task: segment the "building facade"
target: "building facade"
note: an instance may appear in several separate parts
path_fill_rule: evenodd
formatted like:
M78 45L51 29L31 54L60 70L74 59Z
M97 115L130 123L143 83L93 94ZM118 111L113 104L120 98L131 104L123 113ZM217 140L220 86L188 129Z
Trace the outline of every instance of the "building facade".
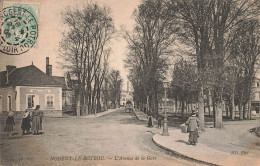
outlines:
M133 105L133 92L129 91L121 90L120 99L120 106L125 106L127 101L131 101Z
M32 64L32 65L19 68L10 65L6 66L6 71L0 72L0 112L6 112L13 111L17 113L21 112L28 108L31 109L35 109L36 105L40 105L40 109L44 111L45 115L62 115L62 86L58 83L50 76L46 74Z
M260 80L259 78L255 78L254 82L253 83L254 98L252 99L251 104L252 108L251 109L257 113L259 114L260 104Z

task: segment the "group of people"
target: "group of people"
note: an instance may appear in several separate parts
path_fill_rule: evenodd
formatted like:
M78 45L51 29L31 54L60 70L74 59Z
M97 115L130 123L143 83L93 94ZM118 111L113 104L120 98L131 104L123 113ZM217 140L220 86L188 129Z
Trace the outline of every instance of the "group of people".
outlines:
M152 114L149 114L148 119L148 127L153 127L153 122L152 118L154 118L150 115ZM157 117L158 127L158 129L161 128L161 120L162 120L159 114Z
M189 134L189 143L192 145L196 146L196 144L198 141L199 134L198 131L200 123L199 118L198 119L197 114L195 110L192 110L191 116L188 119L185 123L187 126L187 130ZM151 114L151 112L148 117L148 127L153 127L153 122ZM158 123L158 128L162 128L161 127L162 120L160 116L158 115L157 119Z
M28 109L26 109L23 115L22 121L21 128L23 132L23 135L31 133L30 132L30 130L32 130L34 135L38 135L40 130L42 130L42 122L43 116L44 116L42 111L40 111L40 105L37 105L35 109L36 110L31 111ZM14 114L13 112L9 112L8 117L7 117L5 126L4 131L5 131L7 132L7 136L11 136L14 129L15 123L14 118Z

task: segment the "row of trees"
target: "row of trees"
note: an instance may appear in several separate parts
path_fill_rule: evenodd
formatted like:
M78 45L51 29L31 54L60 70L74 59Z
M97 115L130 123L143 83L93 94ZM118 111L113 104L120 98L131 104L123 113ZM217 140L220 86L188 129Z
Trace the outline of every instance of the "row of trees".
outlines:
M164 78L164 74L168 68L167 63L168 59L168 55L172 54L172 49L171 44L173 43L176 30L175 24L176 20L172 16L175 12L175 10L171 10L169 2L165 1L148 0L142 2L134 12L133 16L136 23L132 32L128 32L128 31L124 29L124 37L128 43L129 49L130 50L128 56L126 60L126 67L128 67L130 71L128 78L132 84L134 89L134 99L136 104L138 108L143 109L147 104L150 112L157 112L158 108L158 99L160 92L162 88L162 82Z
M90 3L80 9L78 8L67 8L62 15L62 20L66 28L66 32L64 32L62 41L60 43L60 54L64 61L63 67L68 69L73 76L77 79L76 95L77 105L77 113L81 115L92 114L101 110L101 102L102 94L104 97L104 106L106 109L109 102L109 98L111 98L112 102L115 102L113 95L119 96L122 82L118 71L113 70L109 74L108 64L108 60L110 53L109 43L114 36L116 31L111 17L109 8L100 6L95 3ZM116 80L114 80L114 75L116 75Z
M158 110L157 100L163 78L162 76L167 69L168 62L170 55L177 55L181 54L190 57L191 63L184 60L176 62L173 73L172 89L173 93L172 97L183 102L194 100L198 103L199 118L202 122L201 128L204 130L204 95L211 96L213 103L215 127L222 128L222 111L224 101L228 101L230 106L231 114L231 118L234 119L234 110L235 104L238 104L241 119L246 116L251 119L250 104L248 104L249 108L245 109L246 104L250 102L252 94L252 83L255 73L257 58L260 52L259 37L259 14L260 0L254 0L250 1L236 0L164 0L160 1L156 0L143 0L134 14L136 25L132 33L125 32L125 37L129 44L129 54L126 61L131 72L129 78L134 86L136 103L144 103L148 101L152 112ZM173 43L184 49L176 49L172 53ZM244 117L242 110L248 110L249 112L244 111ZM145 100L148 96L149 100Z

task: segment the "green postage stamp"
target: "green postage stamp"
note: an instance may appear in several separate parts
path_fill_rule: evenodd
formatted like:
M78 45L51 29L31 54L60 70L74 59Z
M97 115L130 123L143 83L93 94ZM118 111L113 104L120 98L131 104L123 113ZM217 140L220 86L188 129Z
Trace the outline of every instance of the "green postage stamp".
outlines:
M6 54L11 55L19 55L24 53L30 50L30 48L35 47L37 43L38 33L38 24L39 8L39 4L28 4L9 2L4 2L1 10L0 11L1 28L0 31L0 51Z

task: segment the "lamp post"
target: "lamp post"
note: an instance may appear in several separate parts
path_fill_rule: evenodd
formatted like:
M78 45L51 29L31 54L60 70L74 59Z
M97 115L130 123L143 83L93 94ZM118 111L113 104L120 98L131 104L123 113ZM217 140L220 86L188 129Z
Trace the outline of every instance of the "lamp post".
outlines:
M165 101L164 114L163 129L162 137L163 136L169 136L168 129L168 124L166 110L166 102L167 94L166 96L167 89L169 85L169 82L163 82L164 92L164 96L165 94L164 99Z

